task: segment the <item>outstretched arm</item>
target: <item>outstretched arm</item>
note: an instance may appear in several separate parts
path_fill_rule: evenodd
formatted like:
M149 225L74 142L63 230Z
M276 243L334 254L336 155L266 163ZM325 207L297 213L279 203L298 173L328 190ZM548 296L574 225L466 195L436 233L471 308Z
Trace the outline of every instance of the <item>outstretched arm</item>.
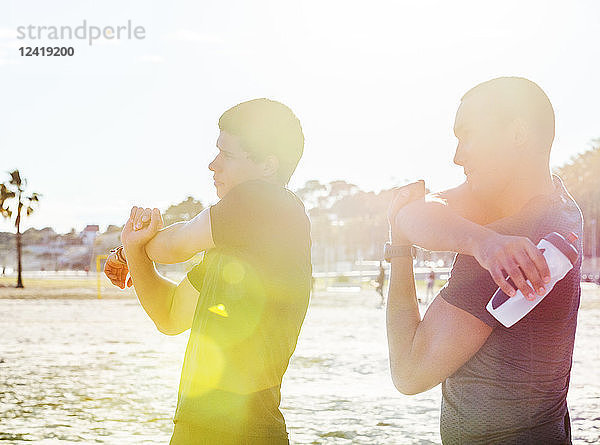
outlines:
M175 223L159 231L145 246L145 252L150 260L163 264L172 264L186 261L196 254L214 247L214 243L212 237L210 217L210 209L206 208L190 221ZM135 214L133 223L136 230L141 230L150 219L151 209L146 209L134 207L132 210Z
M214 247L212 236L210 216L210 209L206 208L190 221L176 223L164 228L160 227L143 247L143 258L147 258L149 261L164 264L172 264L186 261L198 253ZM132 285L132 278L126 279L130 271L129 262L112 251L105 264L104 271L113 284L123 289ZM135 233L147 229L152 216L152 209L139 208L134 206L131 211L130 220L126 223L130 225L130 230ZM158 219L161 213L156 208L153 212L158 212Z
M545 283L550 282L550 273L544 257L531 240L525 237L503 235L469 220L454 211L440 199L427 200L421 199L396 208L394 226L397 236L401 236L405 243L418 245L428 250L456 252L472 256L489 272L496 283L508 295L512 296L517 292L506 279L504 275L509 275L516 286L526 298L533 299L536 293L543 295Z

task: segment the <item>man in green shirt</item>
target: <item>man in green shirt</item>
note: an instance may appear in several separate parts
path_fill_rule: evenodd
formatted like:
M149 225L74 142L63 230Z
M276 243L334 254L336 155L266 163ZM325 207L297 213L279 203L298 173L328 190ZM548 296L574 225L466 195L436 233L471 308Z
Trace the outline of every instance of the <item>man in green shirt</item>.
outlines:
M209 165L220 201L187 222L177 223L163 229L159 210L134 207L121 235L124 248L109 257L105 271L114 284L124 288L127 271L140 302L159 330L168 335L176 335L192 328L182 370L172 444L288 444L285 420L279 409L281 382L294 349L308 305L312 271L310 259L310 226L302 203L286 186L303 152L304 139L300 123L290 109L281 103L265 99L257 99L239 104L225 112L219 120L218 154ZM174 263L186 261L200 251L206 252L203 259L178 285L157 273L153 263Z

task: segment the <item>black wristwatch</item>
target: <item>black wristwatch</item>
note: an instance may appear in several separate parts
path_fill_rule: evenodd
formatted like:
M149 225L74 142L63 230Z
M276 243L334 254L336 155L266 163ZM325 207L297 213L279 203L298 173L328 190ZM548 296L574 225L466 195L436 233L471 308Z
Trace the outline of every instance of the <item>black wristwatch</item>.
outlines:
M393 257L409 257L414 259L416 256L416 248L412 245L393 245L389 242L386 242L384 246L384 260L389 263Z

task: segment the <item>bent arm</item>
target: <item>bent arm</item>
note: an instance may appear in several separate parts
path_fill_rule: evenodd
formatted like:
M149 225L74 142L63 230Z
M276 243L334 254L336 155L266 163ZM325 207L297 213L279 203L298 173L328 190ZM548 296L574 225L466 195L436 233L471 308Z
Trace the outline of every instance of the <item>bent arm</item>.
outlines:
M175 223L159 231L146 245L145 252L150 260L163 264L172 264L186 261L196 254L214 247L214 243L212 237L210 215L210 208L206 208L190 221Z
M419 312L416 296L412 262L412 258L392 258L390 282L386 319L390 365L393 383L399 391L405 394L416 394L427 390L438 384L451 375L475 354L485 342L493 329L474 316L451 305L438 296L430 306L422 320Z
M400 231L406 234L410 234L409 238L415 244L429 250L442 251L451 251L474 256L476 252L476 247L480 246L484 240L496 233L463 217L439 200L413 201L400 209L396 217L396 224Z
M126 250L127 260L134 288L137 296L142 306L159 330L168 323L169 315L175 291L177 287L175 283L160 275L156 270L153 262L148 257L145 252L143 247L133 247Z
M169 335L177 335L191 328L200 293L193 286L186 276L178 285L174 292L168 318L159 329L163 333Z
M545 284L550 281L550 273L546 261L541 252L528 237L503 235L479 224L483 221L498 218L487 209L480 209L474 212L472 206L464 206L457 211L438 199L414 201L401 208L396 215L395 222L397 231L410 243L416 244L429 250L442 251L451 251L472 256L488 271L497 285L508 295L513 296L518 288L529 300L535 299L535 293L542 295L545 290ZM463 217L467 208L468 218L474 218L477 223ZM505 279L506 274L510 276L515 286Z
M194 288L186 277L177 285L159 274L156 270L153 263L147 256L141 247L138 251L129 249L127 253L131 276L136 294L145 311L154 322L159 331L168 335L176 335L183 332L191 327L197 302L199 297L199 292Z
M390 364L392 379L397 389L404 394L415 394L431 388L452 374L480 349L491 332L491 328L472 315L447 303L438 296L429 307L422 320L416 298L412 257L392 257L386 321ZM436 250L470 251L476 244L479 236L484 236L488 230L460 216L466 207L463 200L462 210L456 211L456 193L452 202L454 210L439 202L426 201L418 198L420 186L408 185L392 202L390 207L393 211L400 207L392 218L391 232L392 242L397 243L411 242ZM405 203L412 196L417 199Z

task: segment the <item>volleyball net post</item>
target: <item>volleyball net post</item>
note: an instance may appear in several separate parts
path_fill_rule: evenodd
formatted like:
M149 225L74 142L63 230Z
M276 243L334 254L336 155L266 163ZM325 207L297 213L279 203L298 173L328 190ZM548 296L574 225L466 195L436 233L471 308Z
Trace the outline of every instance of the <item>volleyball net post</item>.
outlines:
M101 255L97 255L96 258L96 263L97 285L97 298L101 300L101 277L102 271L100 267L101 267L101 261L107 259L109 255L103 254Z

